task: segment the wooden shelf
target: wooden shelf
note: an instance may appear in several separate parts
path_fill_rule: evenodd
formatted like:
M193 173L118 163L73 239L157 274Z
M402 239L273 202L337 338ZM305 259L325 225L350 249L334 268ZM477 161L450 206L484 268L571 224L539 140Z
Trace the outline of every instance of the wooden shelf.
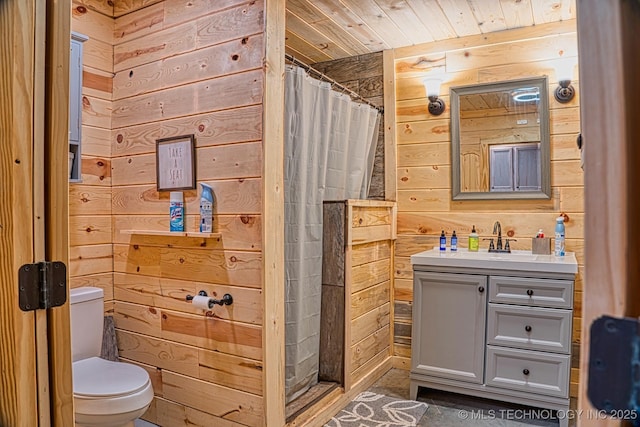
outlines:
M220 238L222 233L191 232L175 232L171 231L151 230L121 230L121 234L134 235L144 235L157 236L180 237L209 238Z

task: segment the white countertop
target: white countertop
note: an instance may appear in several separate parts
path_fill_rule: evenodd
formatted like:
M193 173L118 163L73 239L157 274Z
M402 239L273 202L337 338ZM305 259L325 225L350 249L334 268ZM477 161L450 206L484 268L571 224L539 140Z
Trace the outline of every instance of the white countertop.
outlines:
M574 253L568 252L560 258L553 255L536 255L528 251L514 250L510 253L490 253L486 250L481 250L477 252L469 252L465 247L452 252L448 247L446 251L440 251L437 246L433 249L421 252L411 256L411 265L418 265L444 267L457 267L527 271L558 273L577 273L578 265Z

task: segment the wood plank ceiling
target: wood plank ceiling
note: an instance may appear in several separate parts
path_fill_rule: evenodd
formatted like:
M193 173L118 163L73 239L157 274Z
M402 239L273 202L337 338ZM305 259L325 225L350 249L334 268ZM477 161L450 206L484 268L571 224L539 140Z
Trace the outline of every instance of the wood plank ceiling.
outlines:
M575 18L575 0L286 0L286 52L309 64L435 41L535 25Z

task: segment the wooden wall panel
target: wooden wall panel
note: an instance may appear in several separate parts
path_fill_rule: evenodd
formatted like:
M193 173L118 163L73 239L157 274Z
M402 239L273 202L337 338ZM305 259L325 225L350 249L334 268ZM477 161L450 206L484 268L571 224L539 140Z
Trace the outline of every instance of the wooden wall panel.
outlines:
M69 227L70 263L69 268L71 287L90 286L101 287L104 291L106 312L109 313L113 298L113 265L111 203L111 150L110 146L112 99L113 41L114 21L112 15L112 8L100 0L73 0L71 12L72 31L83 34L89 38L83 45L82 125L81 158L80 162L81 182L69 184Z
M226 181L208 181L212 188L215 196L214 214L261 214L261 202L260 198L261 188L261 179L237 179ZM155 184L153 185L142 185L113 187L113 215L162 214L168 215L169 192L158 192ZM193 190L184 192L185 211L189 214L195 214L199 212L199 191Z
M324 248L321 328L320 332L321 346L326 350L320 354L320 380L339 382L347 392L361 379L371 373L392 354L390 329L393 312L391 291L393 275L392 271L393 247L395 238L396 210L395 202L371 200L348 200L344 201L327 201L324 205Z
M124 70L116 73L113 82L113 96L117 99L128 97L143 93L182 85L189 82L200 80L212 75L223 76L261 67L263 47L263 38L261 34L255 36L242 38L179 55L170 57L163 60Z
M262 139L262 109L261 105L237 108L210 113L190 115L185 117L118 129L113 132L113 157L146 153L155 153L155 145L156 139L194 133L197 147L226 144L230 144L238 142L255 141Z
M234 0L179 2L172 1L128 0L117 3L114 13L112 103L110 139L110 199L113 258L114 317L120 353L122 358L157 371L155 400L145 418L159 425L263 425L263 291L262 216L263 168L262 105L264 78L263 3ZM169 230L169 191L156 191L156 139L191 134L195 137L196 180L211 185L214 195L214 233L211 237L144 235L144 231ZM198 231L200 186L196 189L184 191L186 231ZM202 290L219 299L227 292L234 297L233 305L197 309L185 298ZM91 205L92 194L74 196L75 205Z
M437 246L439 233L443 228L449 237L455 229L460 247L466 247L468 234L474 224L481 237L491 237L494 222L500 220L503 236L518 239L511 243L513 249L530 249L531 239L539 228L552 235L556 217L562 213L567 215L567 249L576 253L579 265L579 272L576 279L576 299L581 296L579 287L582 280L584 261L584 234L585 230L583 173L580 167L580 153L574 141L580 129L579 96L567 104L557 104L552 95L556 80L554 66L561 57L577 57L575 20L554 24L545 24L544 32L534 27L484 35L482 39L474 36L450 41L423 45L423 53L415 47L395 50L397 172L398 236L395 249L394 292L394 351L396 356L410 357L412 278L410 255ZM513 79L549 74L552 199L547 201L451 201L449 105L448 93L451 86ZM440 95L447 103L447 109L442 116L430 116L425 109L427 102L421 80L435 66L447 67ZM574 311L574 329L581 330L580 309ZM576 66L573 84L578 87ZM576 389L576 376L572 380L572 391ZM580 335L574 332L574 345Z
M118 128L205 112L258 104L262 100L263 78L262 71L258 70L228 76L226 79L214 78L156 92L142 94L131 98L117 99L114 102L112 117L114 128Z
M72 30L88 36L90 34L91 39L98 40L107 44L111 45L113 41L114 20L110 14L106 10L100 11L90 7L85 6L82 1L74 0L72 4L71 14L72 18Z
M249 426L262 426L263 410L261 397L205 381L192 379L186 376L163 370L162 374L163 382L163 395L166 399L177 402L210 414L222 419L232 421ZM214 419L213 425L218 425ZM165 420L159 420L162 424Z
M209 3L193 7L194 15L190 17L183 15L184 22L177 22L173 19L182 19L174 15L160 13L170 2L164 2L151 7L148 14L144 9L128 16L116 19L114 58L114 66L116 72L124 69L165 59L169 57L216 44L257 34L263 34L263 2L245 3L234 8L220 10L216 4ZM142 15L141 20L148 23L147 28L136 32L137 16Z

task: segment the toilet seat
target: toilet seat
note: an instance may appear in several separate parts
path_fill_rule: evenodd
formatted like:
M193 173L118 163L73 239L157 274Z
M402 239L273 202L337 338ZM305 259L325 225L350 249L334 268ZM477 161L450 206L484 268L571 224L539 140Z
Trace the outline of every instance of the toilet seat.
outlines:
M91 414L95 415L104 414L122 413L139 410L148 406L153 398L153 390L147 371L133 364L114 362L96 357L87 358L73 363L73 384L75 411L78 414Z

